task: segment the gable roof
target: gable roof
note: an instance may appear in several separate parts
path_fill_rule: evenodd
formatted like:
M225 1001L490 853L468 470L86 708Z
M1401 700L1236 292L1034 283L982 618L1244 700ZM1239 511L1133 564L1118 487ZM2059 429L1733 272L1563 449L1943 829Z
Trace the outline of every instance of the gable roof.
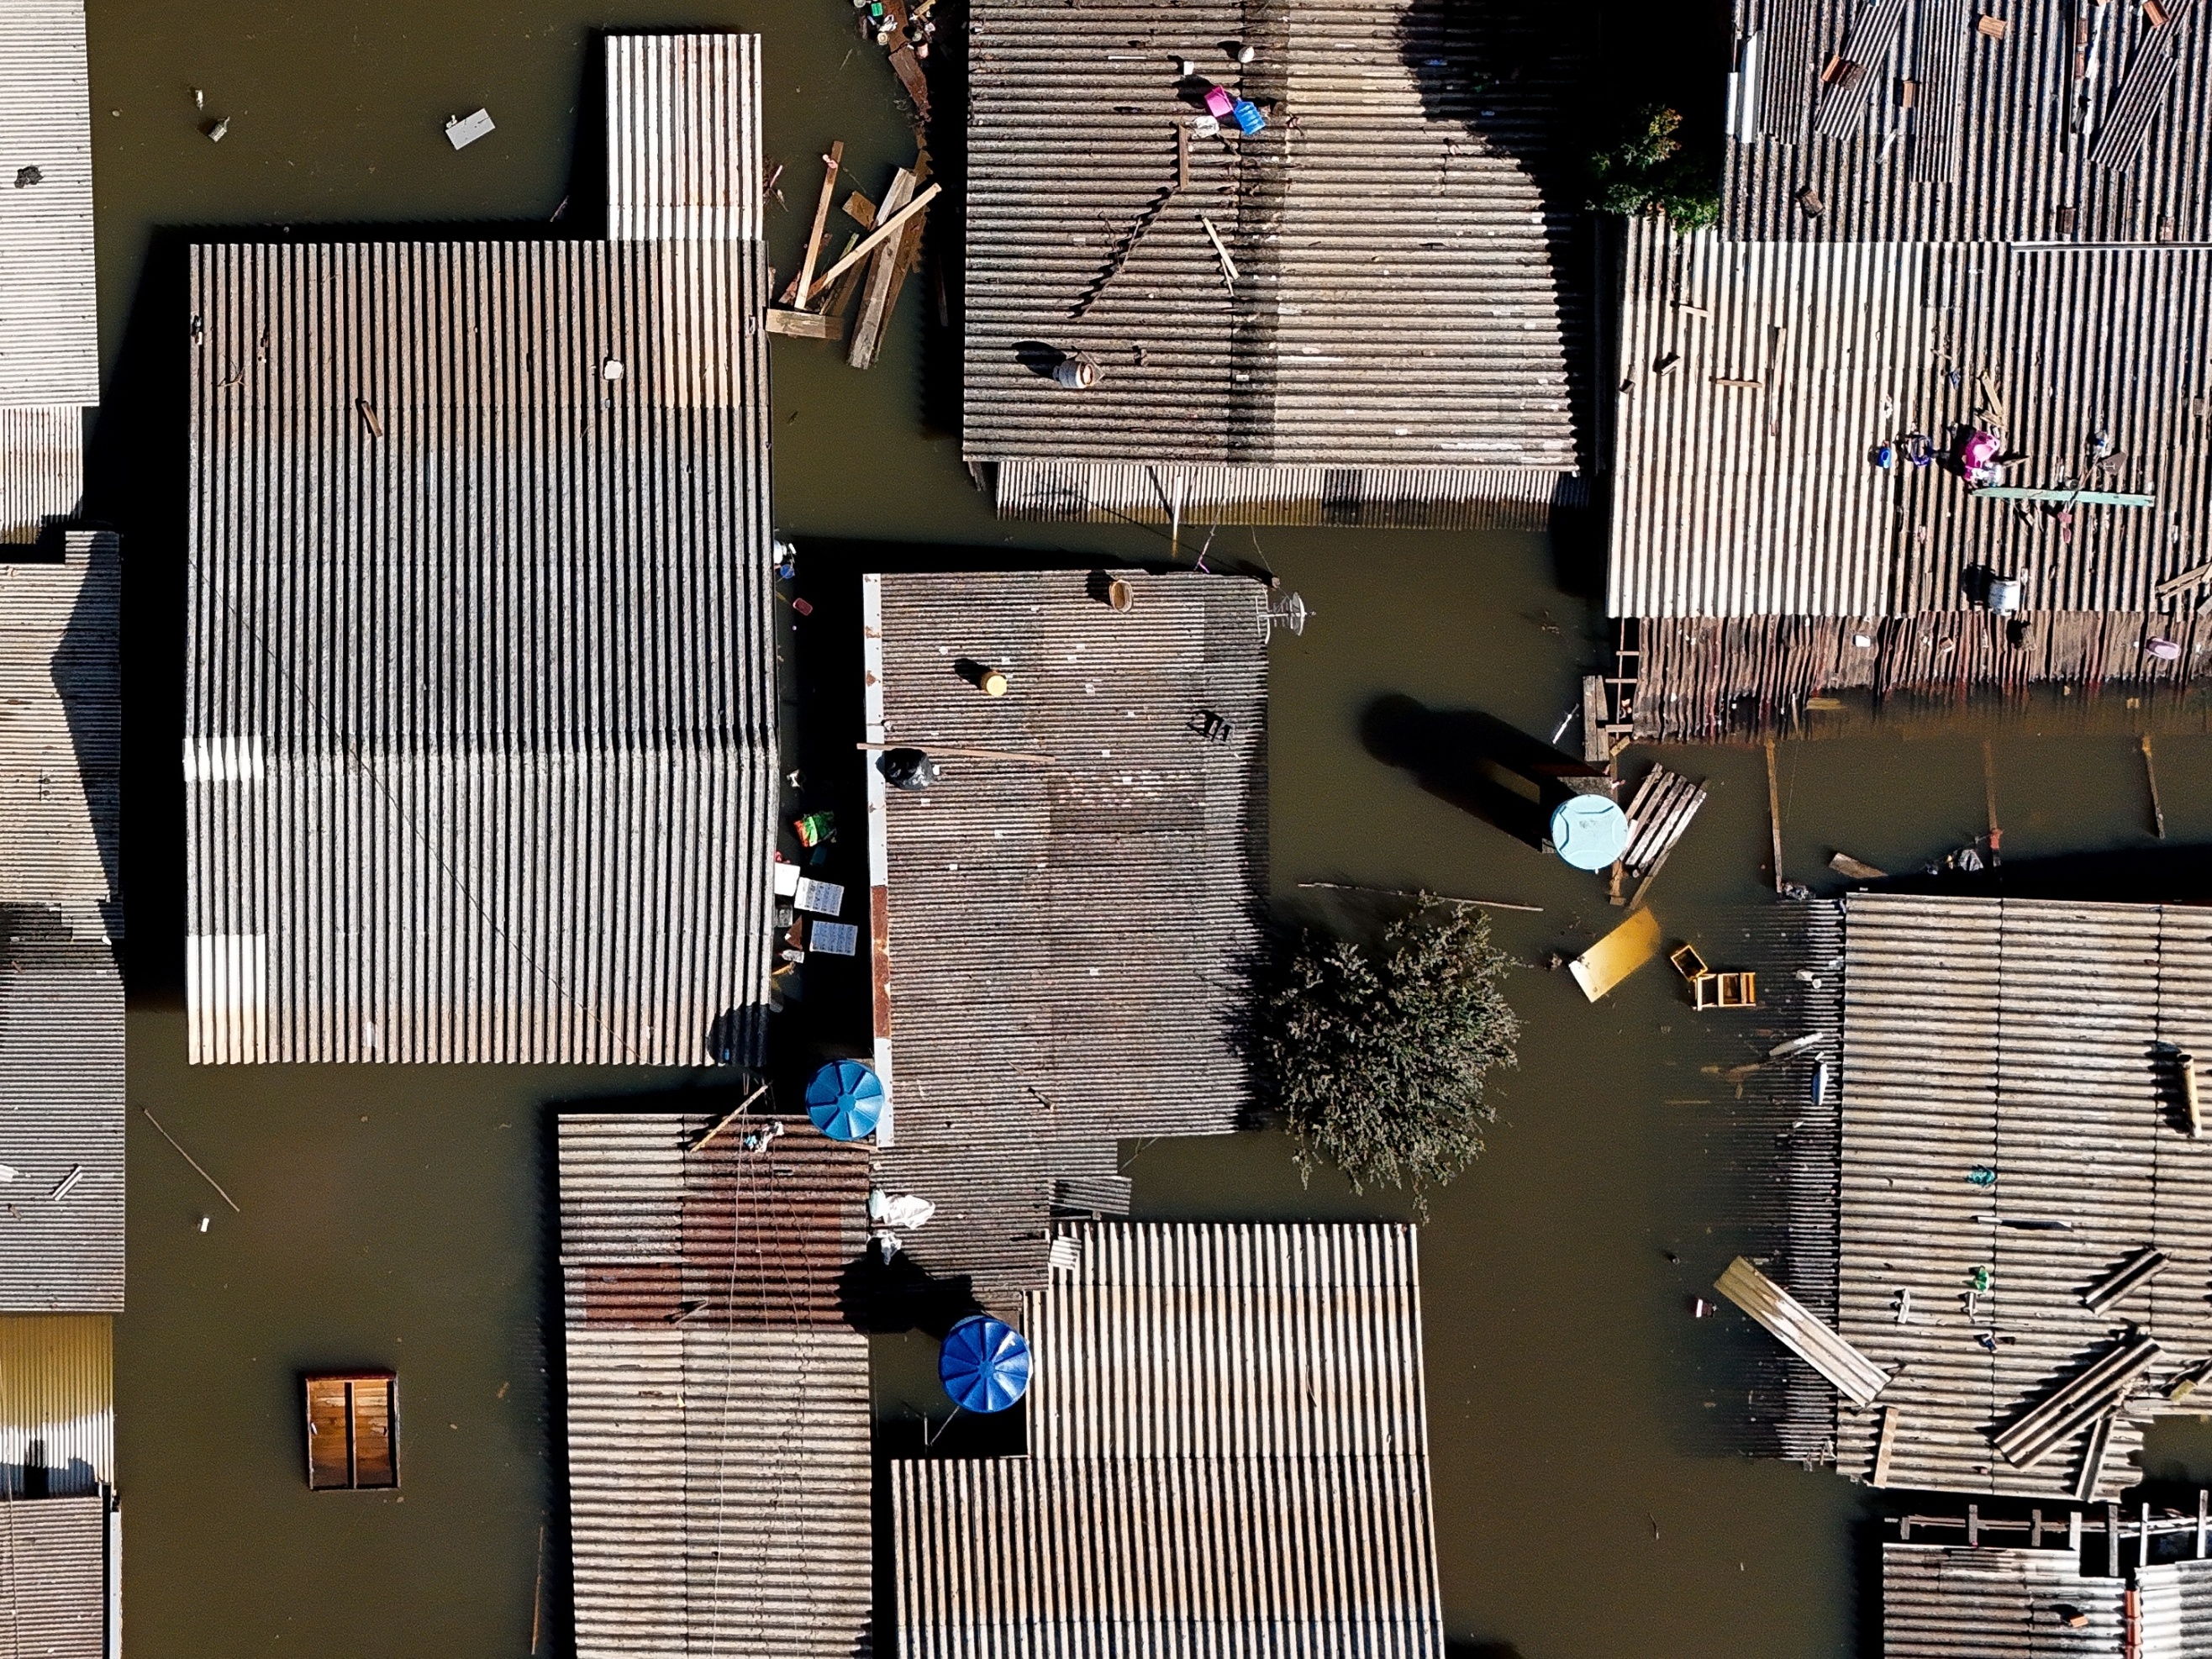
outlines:
M189 1003L194 1061L395 1060L696 1064L757 1060L765 1024L777 745L773 660L756 37L617 36L607 45L614 240L200 246L192 254L194 488L188 630Z
M1192 520L1395 523L1473 522L1499 503L1542 514L1583 465L1588 388L1579 383L1589 308L1572 234L1579 204L1552 192L1560 91L1576 69L1569 48L1479 10L1392 0L1345 0L1279 12L1213 0L1165 9L1149 0L1106 0L1073 11L1055 0L980 0L973 7L968 157L964 453L995 467L1000 509L1029 515L1164 517L1178 488ZM1269 110L1267 130L1237 142L1186 135L1196 104L1177 82L1177 57ZM1049 359L1087 351L1103 371L1091 390L1068 391L1049 379ZM1222 41L1249 43L1255 60L1240 70Z
M1035 1352L1024 1457L896 1460L890 1466L898 1650L905 1659L1106 1651L1137 1658L1199 1652L1356 1652L1388 1659L1435 1659L1443 1650L1426 1435L1416 1234L1410 1225L1103 1224L1068 1229L1078 1258L1071 1273L1025 1297L1025 1326Z
M1249 1100L1248 1069L1237 1042L1266 871L1267 590L1240 577L1120 572L1132 604L1119 612L1105 600L1103 572L885 575L864 577L871 741L944 752L942 781L922 793L889 787L879 764L868 769L876 1063L890 1104L878 1139L882 1182L936 1200L939 1212L909 1248L934 1271L973 1275L980 1292L1001 1297L1042 1280L1046 1224L1060 1182L1121 1189L1115 1143L1146 1135L1221 1133L1237 1127ZM963 675L963 664L999 667L1011 678L1006 696L989 698ZM962 757L960 748L1049 757L1049 763ZM1127 1209L1120 1202L1075 1200L1067 1208Z

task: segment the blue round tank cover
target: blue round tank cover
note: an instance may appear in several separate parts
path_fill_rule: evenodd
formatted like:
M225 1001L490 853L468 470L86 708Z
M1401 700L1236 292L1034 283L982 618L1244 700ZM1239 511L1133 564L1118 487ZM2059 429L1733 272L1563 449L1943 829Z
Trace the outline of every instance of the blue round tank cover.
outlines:
M1551 816L1551 838L1555 850L1565 861L1576 868L1594 872L1606 868L1619 859L1628 842L1628 822L1621 808L1609 798L1596 794L1576 794L1560 805Z
M1025 1337L1002 1322L979 1313L962 1319L949 1330L940 1348L939 1375L949 1395L963 1408L981 1414L1006 1410L1024 1395L1030 1380L1031 1354Z
M882 1115L884 1090L872 1067L855 1060L840 1060L825 1064L817 1070L805 1091L805 1101L811 1121L829 1138L848 1141L860 1139L873 1131Z

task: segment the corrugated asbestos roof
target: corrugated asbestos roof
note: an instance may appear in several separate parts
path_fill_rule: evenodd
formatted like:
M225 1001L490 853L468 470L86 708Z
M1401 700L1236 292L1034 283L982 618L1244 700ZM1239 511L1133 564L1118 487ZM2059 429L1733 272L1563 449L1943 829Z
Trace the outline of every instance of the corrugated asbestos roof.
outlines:
M1883 1410L1899 1413L1888 1484L1899 1487L2033 1497L2075 1496L2088 1433L2077 1434L2031 1470L2013 1468L1988 1437L2138 1324L2165 1350L2120 1416L2093 1497L2111 1497L2134 1483L2144 1419L2169 1407L2164 1390L2185 1369L2212 1357L2212 1140L2190 1138L2171 1046L2212 1057L2212 911L2191 908L1859 894L1846 900L1838 1328L1844 1338L1896 1376L1869 1411L1838 1410L1838 1468L1856 1479L1869 1476ZM2144 1245L2172 1258L2150 1284L2093 1313L2082 1293ZM1969 1317L1966 1298L1981 1267L1991 1276ZM1912 1292L1909 1322L1899 1322L1899 1291Z
M904 1460L890 1464L898 1659L994 1659L1027 1654L1358 1653L1381 1659L1431 1659L1443 1649L1430 1491L1415 1231L1401 1225L1104 1224L1073 1229L1080 1253L1073 1274L1025 1298L1036 1370L1026 1403L1030 1453L1022 1458Z
M747 35L615 37L607 51L614 224L640 240L198 247L192 256L194 494L186 728L191 1053L194 1061L375 1060L697 1064L757 1058L765 1022L775 774L763 246L758 239L758 40Z
M125 1267L125 1043L123 988L110 936L119 935L119 551L113 534L70 531L56 540L60 559L0 562L0 1164L14 1171L0 1220L0 1311L112 1313L123 1310Z
M2074 1555L2056 1550L1889 1543L1881 1547L1882 1654L1885 1659L2104 1659L2122 1653L2125 1583L2120 1578L2084 1577ZM2087 1615L2087 1624L2078 1629L2069 1625L2060 1607ZM2141 1659L2169 1659L2170 1650L2145 1649Z
M47 521L72 515L82 495L84 410L98 403L100 381L87 52L83 0L0 0L0 544L34 541Z
M16 1498L40 1485L53 1497L88 1496L114 1480L114 1419L112 1372L112 1317L106 1315L0 1316L0 1487Z
M984 0L973 7L967 211L965 453L972 461L1051 460L1054 498L1027 469L1000 475L1000 510L1058 517L1164 514L1129 478L1133 462L1188 462L1188 515L1255 521L1474 522L1494 495L1523 506L1535 492L1527 470L1571 473L1586 460L1577 413L1588 308L1571 232L1578 203L1547 193L1558 93L1576 66L1568 44L1438 0L1326 0L1290 9L1206 0L1172 9L1140 0L1067 7L1042 0ZM1179 188L1176 127L1194 112L1176 88L1176 57L1272 111L1261 136L1188 142L1189 185ZM1090 391L1066 390L1048 378L1057 352L1090 353L1103 373ZM1238 276L1230 283L1203 222L1210 221ZM1240 70L1222 41L1250 43L1256 58Z
M2135 1577L2140 1596L2142 1659L2212 1659L2212 1560L2193 1559L2138 1568Z
M0 1311L120 1313L125 1306L125 996L114 953L98 913L90 907L0 906L0 1163L16 1172L0 1206Z
M866 1247L866 1151L826 1141L801 1118L749 1151L744 1139L779 1120L748 1119L690 1152L713 1117L666 1114L563 1114L559 1121L562 1260L566 1318L568 1463L577 1647L583 1656L712 1653L811 1659L865 1651L872 1606L870 1402L867 1340L836 1316L836 1273Z
M1738 0L1738 72L1730 77L1732 131L1723 192L1726 232L1735 238L1840 241L2207 241L2212 228L2212 33L2202 0L2168 0L2163 28L2138 4L1982 6L1956 0ZM1832 58L1846 52L1862 61L1865 76L1849 91L1820 85ZM1870 52L1845 38L1879 19L1890 26ZM2004 20L2002 40L1978 32L1980 12ZM1825 135L1816 131L1825 99L1838 103ZM1913 82L1912 105L1903 107L1900 82Z
M1114 1174L1117 1140L1232 1130L1249 1102L1248 1071L1236 1045L1266 867L1266 589L1242 578L1120 572L1132 605L1117 612L1106 599L1104 573L866 576L871 740L936 750L973 748L1051 757L1052 765L942 757L943 781L923 793L890 788L872 763L870 819L878 1064L891 1102L878 1159L884 1183L933 1199L939 1209L909 1247L934 1272L973 1275L980 1292L1001 1298L1042 1280L1053 1181ZM1008 694L989 698L969 678L985 666L1005 671Z
M0 562L0 904L69 901L106 902L118 895L120 556L117 536L73 531L60 538L61 562Z
M0 1626L10 1652L46 1659L108 1659L107 1619L110 1604L109 1554L112 1545L109 1499L101 1496L46 1498L7 1504L0 1529Z
M1708 232L1678 237L1652 220L1630 229L1624 283L1610 610L1616 617L1880 616L1968 608L1978 597L1968 577L1986 571L2020 579L2027 612L2172 610L2195 599L2158 599L2156 586L2212 558L2212 483L2206 439L2212 432L2212 249L1725 243ZM2154 506L2073 505L2064 519L2050 507L1972 496L1948 465L1876 467L1875 448L1917 431L1945 446L1960 427L1993 408L2009 448L2028 458L2008 471L2008 484L2151 495Z

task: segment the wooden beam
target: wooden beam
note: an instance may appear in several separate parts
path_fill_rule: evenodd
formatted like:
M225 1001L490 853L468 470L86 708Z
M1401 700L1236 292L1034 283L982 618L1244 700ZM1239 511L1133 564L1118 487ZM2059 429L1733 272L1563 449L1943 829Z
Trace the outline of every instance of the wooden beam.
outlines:
M2159 599L2166 599L2212 580L2212 562L2198 565L2157 585L2153 595Z
M2066 505L2105 505L2135 507L2148 507L2156 505L2156 497L2148 494L1995 485L1978 488L1971 492L1973 495L1992 499Z
M1226 282L1232 289L1237 278L1237 269L1226 248L1209 217L1200 214L1199 218L1218 256Z
M1771 836L1772 872L1774 890L1779 894L1783 890L1784 883L1783 859L1782 832L1777 769L1777 747L1775 739L1770 737L1765 740L1765 769Z
M879 246L869 265L860 308L852 333L848 361L854 368L872 368L879 349L893 279L902 248L902 238ZM896 217L915 195L918 179L915 172L898 168L883 202L883 213Z
M906 222L907 219L925 209L941 191L941 184L932 183L896 213L880 219L872 231L833 266L817 278L812 293L819 293L858 261L872 252Z
M846 330L842 318L820 312L804 312L781 307L772 307L764 312L764 325L769 332L790 337L833 340L843 338Z
M2139 738L2140 750L2143 760L2149 795L2154 834L2156 838L2162 841L2166 838L2166 826L2153 757L2152 740L2147 733Z
M825 173L798 279L798 291L802 295L810 291L842 161L842 141L836 140L824 157Z
M848 196L843 206L844 212L862 228L863 231L872 229L878 216L878 210L874 203L856 189Z
M1894 1404L1883 1407L1870 1482L1871 1486L1878 1488L1888 1486L1895 1443L1901 1416L1901 1408Z

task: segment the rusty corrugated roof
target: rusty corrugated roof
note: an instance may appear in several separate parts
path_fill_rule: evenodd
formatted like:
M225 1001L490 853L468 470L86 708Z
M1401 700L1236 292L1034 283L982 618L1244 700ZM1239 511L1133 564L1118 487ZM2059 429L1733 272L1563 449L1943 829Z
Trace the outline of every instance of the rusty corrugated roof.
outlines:
M1574 228L1580 201L1555 185L1558 96L1578 63L1571 40L1429 0L1329 0L1291 10L1206 0L1172 9L1139 0L1070 8L1044 0L981 0L973 6L967 191L965 453L975 463L1021 462L997 479L1000 510L1054 517L1166 516L1168 501L1131 482L1132 463L1182 475L1188 517L1256 521L1463 524L1547 502L1585 463L1587 298ZM1267 131L1243 140L1188 139L1188 185L1178 186L1178 130L1196 107L1179 93L1176 58L1270 110ZM1054 353L1088 352L1103 371L1091 390L1068 391L1048 378ZM1255 62L1241 68L1221 47L1226 40L1251 45ZM1049 460L1053 495L1042 495L1032 463ZM1206 222L1237 274L1230 283Z
M886 787L880 767L869 769L878 1063L891 1102L879 1160L884 1183L933 1199L940 1210L909 1247L933 1271L972 1275L983 1293L1000 1297L1041 1281L1055 1180L1113 1175L1115 1142L1143 1136L1224 1132L1237 1127L1250 1090L1237 1040L1266 872L1267 590L1243 578L1121 572L1131 608L1117 612L1105 597L1106 574L886 574L865 578L871 739L939 750L975 748L1050 757L1050 765L943 756L943 781L921 793ZM1011 690L994 699L970 682L984 666L1004 670Z
M870 1404L867 1340L837 1314L837 1274L866 1245L866 1149L827 1141L804 1120L747 1118L694 1152L712 1116L661 1113L562 1114L558 1126L562 1269L564 1288L568 1468L578 1653L587 1657L714 1651L738 1659L798 1659L860 1651L869 1627L872 1589Z
M750 35L653 35L610 43L607 68L616 228L635 240L209 246L193 250L192 500L185 757L189 793L187 998L195 1062L343 1060L721 1064L757 1058L765 1025L776 793L763 246L758 238L758 40Z

